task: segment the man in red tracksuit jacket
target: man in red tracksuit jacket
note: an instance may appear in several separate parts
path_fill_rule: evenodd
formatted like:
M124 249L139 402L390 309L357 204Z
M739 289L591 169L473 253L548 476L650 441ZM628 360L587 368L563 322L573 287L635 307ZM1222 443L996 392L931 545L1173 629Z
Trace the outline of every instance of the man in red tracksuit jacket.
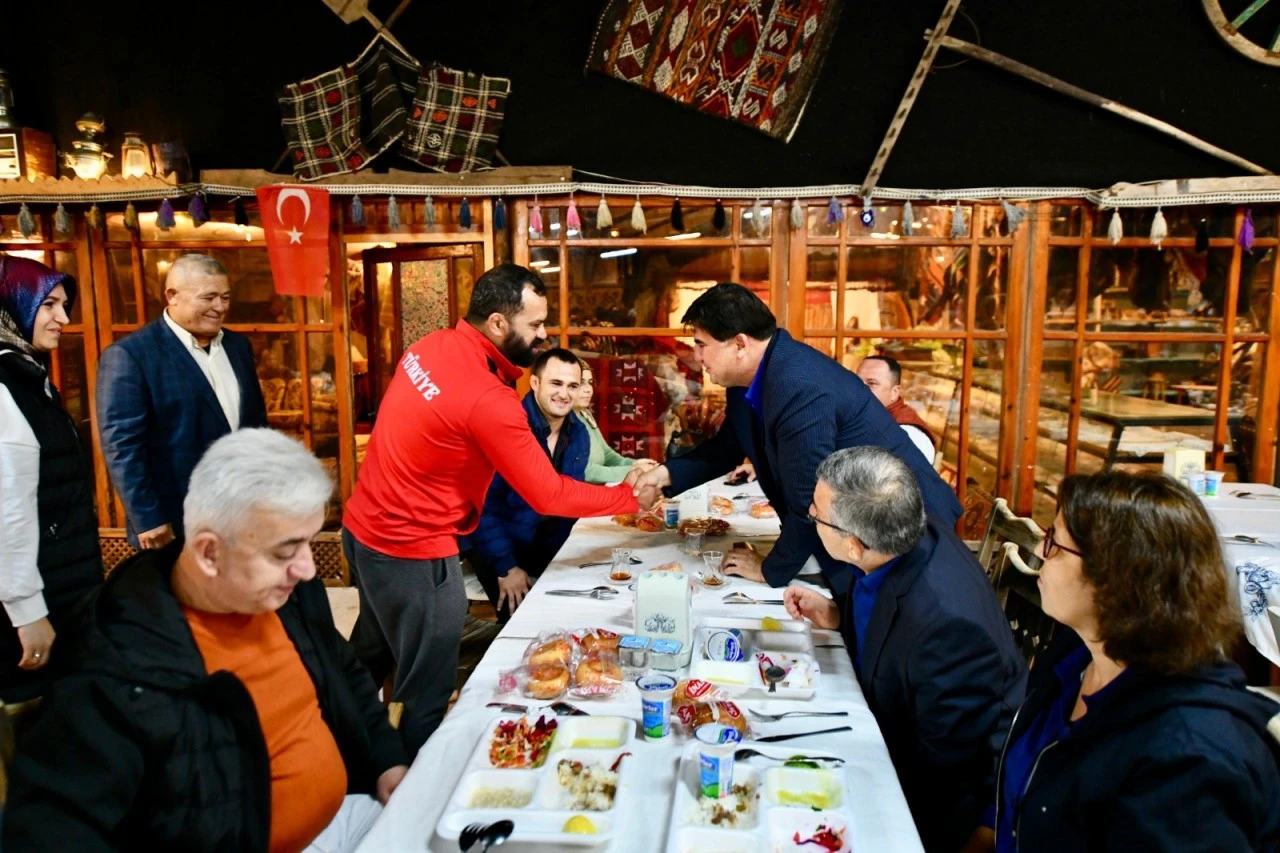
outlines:
M547 298L538 274L510 263L490 269L476 283L466 317L455 328L437 331L417 341L403 354L383 401L354 492L344 510L343 548L359 588L360 611L350 642L380 684L395 665L394 699L404 704L400 730L411 758L439 725L454 687L459 645L467 609L456 539L476 529L495 469L541 515L588 517L638 511L631 489L589 485L558 474L532 432L513 383L534 360L538 346L546 337Z

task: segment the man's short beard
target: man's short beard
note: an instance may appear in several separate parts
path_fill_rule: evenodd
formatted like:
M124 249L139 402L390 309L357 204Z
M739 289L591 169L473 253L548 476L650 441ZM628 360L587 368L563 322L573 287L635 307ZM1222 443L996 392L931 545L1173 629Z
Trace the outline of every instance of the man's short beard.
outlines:
M503 340L500 349L504 356L514 365L520 367L531 367L536 359L538 342L536 338L531 344L526 345L512 329Z

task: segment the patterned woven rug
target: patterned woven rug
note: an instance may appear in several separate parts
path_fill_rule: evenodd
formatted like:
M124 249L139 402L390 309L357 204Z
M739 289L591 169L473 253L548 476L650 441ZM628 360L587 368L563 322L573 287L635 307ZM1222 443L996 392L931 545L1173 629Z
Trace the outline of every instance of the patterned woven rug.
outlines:
M607 0L593 39L587 68L640 86L708 114L734 120L788 142L796 129L827 52L839 15L841 0Z

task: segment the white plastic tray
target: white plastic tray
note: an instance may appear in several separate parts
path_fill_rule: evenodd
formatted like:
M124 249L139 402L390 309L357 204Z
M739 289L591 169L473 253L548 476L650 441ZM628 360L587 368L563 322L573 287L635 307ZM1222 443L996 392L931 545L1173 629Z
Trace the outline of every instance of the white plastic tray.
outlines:
M814 845L795 845L795 833L808 838L821 823L839 828L845 843L837 853L850 853L854 829L853 818L848 806L850 796L844 767L812 769L784 767L781 762L755 758L734 763L734 784L749 783L755 786L754 820L744 820L735 828L699 825L698 820L700 794L697 744L688 744L683 755L674 796L666 853L812 853L823 849ZM829 800L827 807L819 810L807 805L789 805L781 803L780 789L799 792L808 791L824 793ZM797 754L797 750L758 744L743 744L771 756L786 758ZM807 755L828 755L822 751L804 750Z
M730 696L803 700L811 699L817 692L821 674L814 649L811 625L807 622L792 620L780 620L780 629L764 632L759 618L723 617L709 617L699 623L694 634L690 677L714 683ZM779 654L790 658L803 660L810 664L811 676L807 685L779 683L774 693L770 694L760 671L756 653L768 654L776 659ZM742 632L746 654L744 661L730 662L710 660L706 657L706 639L712 632L735 628Z
M611 808L603 811L571 810L561 801L562 791L557 780L557 764L563 759L608 767L624 752L629 752L635 735L635 721L618 717L559 717L549 752L542 767L530 769L494 768L489 759L489 746L492 736L500 722L520 719L518 715L502 715L485 729L435 829L442 838L456 841L465 827L475 823L487 824L504 819L513 821L515 828L509 840L570 846L593 846L606 844L615 836L618 803L630 797L631 759L624 759L619 768L618 788ZM472 808L469 803L476 789L485 787L524 790L533 795L528 805L517 808ZM584 815L597 828L594 834L567 833L563 829L565 823L576 815ZM618 746L593 746L605 740L615 742Z

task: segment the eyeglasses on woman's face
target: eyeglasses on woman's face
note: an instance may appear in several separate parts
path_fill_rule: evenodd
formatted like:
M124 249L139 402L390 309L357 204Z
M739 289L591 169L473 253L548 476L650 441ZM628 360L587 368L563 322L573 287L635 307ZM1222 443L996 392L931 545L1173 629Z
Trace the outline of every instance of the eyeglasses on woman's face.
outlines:
M1068 547L1055 540L1056 533L1054 524L1047 528L1043 549L1043 559L1047 561L1053 557L1059 551L1068 553L1074 555L1083 559L1083 554L1079 551Z

